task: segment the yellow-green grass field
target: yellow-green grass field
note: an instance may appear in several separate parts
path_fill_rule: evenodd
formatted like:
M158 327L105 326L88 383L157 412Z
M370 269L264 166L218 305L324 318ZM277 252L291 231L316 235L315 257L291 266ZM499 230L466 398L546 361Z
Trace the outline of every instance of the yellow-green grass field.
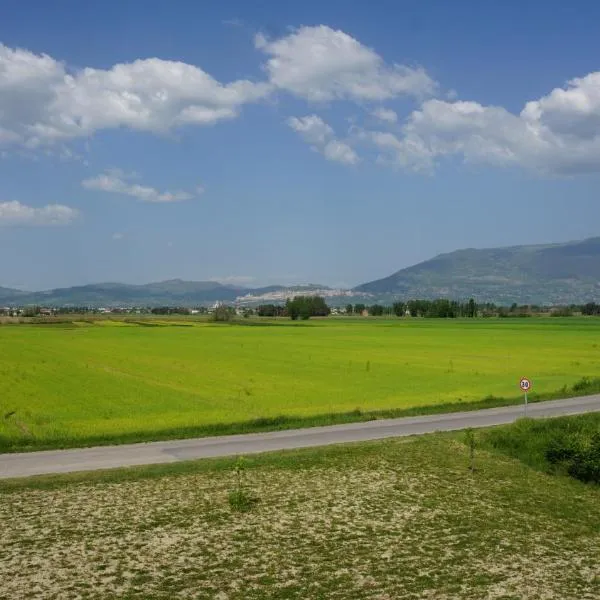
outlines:
M0 451L8 451L178 437L299 424L335 422L334 414L345 414L347 418L362 418L380 410L382 415L400 414L409 409L429 410L440 405L464 406L489 396L516 400L519 395L518 378L527 375L534 381L534 398L555 396L582 378L600 376L600 319L546 318L491 320L327 319L296 324L288 321L259 324L252 319L247 325L168 320L133 323L105 321L44 325L0 326Z

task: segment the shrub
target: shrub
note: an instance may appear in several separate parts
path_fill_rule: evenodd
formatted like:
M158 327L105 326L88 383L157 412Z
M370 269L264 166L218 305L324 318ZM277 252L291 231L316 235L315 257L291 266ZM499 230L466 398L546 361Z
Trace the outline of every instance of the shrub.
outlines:
M549 472L566 474L583 482L600 484L600 413L591 413L584 415L538 420L522 419L511 425L490 430L484 434L484 441L487 446L519 459L533 467Z
M600 483L600 432L596 432L592 437L588 444L576 451L568 463L567 472L573 477L587 483Z
M256 497L247 489L245 473L245 460L241 457L236 460L234 471L234 488L228 493L228 501L231 509L237 512L247 512L258 502L258 498Z
M570 440L562 438L556 438L550 440L545 450L544 455L547 461L551 464L556 465L570 461L577 455L577 449L573 440Z

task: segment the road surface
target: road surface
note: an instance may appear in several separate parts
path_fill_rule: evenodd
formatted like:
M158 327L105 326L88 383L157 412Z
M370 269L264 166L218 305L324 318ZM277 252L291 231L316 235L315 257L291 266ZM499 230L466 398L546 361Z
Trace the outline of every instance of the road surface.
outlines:
M493 426L510 423L525 415L523 405L453 413L381 420L329 426L251 434L211 437L76 449L7 454L0 454L0 478L10 478L46 474L52 474L174 462L195 459L239 455L289 449L294 449L422 434L434 432ZM600 394L590 396L528 404L528 416L536 418L561 416L600 411Z

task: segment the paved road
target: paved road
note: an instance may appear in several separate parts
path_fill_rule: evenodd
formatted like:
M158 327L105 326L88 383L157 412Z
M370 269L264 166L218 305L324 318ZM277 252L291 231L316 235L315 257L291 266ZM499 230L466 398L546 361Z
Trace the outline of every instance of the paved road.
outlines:
M358 423L263 433L202 438L77 449L8 454L0 454L0 478L22 477L34 475L63 473L162 463L170 463L184 460L256 453L279 450L311 447L422 434L438 431L448 431L491 426L510 423L523 416L523 405L446 414L381 420ZM537 418L558 416L600 411L600 394L590 396L529 404L528 416Z

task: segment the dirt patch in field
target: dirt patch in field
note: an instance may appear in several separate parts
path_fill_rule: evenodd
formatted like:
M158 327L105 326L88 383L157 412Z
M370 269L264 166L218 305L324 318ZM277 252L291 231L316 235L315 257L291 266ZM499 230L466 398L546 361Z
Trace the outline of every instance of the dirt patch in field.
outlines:
M70 486L62 489L21 491L0 496L0 598L207 598L234 599L261 598L557 598L597 599L600 588L600 493L595 489L536 473L515 462L490 455L479 457L479 470L474 476L467 473L463 445L450 441L419 441L371 444L368 451L345 461L339 450L335 460L295 467L260 467L247 470L248 484L261 501L248 513L232 512L226 498L234 483L231 472L219 471L120 483Z

